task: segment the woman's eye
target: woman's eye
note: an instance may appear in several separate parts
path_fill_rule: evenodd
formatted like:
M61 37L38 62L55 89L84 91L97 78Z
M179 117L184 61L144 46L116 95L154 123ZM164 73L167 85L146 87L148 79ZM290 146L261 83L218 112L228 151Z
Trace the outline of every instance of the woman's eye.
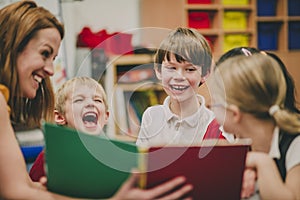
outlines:
M42 54L45 58L48 58L50 56L50 52L48 51L43 51Z

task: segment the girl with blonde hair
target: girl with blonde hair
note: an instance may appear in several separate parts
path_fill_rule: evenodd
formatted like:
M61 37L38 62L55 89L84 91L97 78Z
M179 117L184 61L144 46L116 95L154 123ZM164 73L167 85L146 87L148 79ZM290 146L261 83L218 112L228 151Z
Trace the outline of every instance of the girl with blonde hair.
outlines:
M277 61L268 56L259 53L251 56L236 56L228 59L221 63L211 76L208 84L211 91L213 91L212 96L213 101L212 108L218 122L223 125L225 131L233 134L238 138L252 138L251 151L247 154L246 167L255 169L257 172L259 195L262 199L300 199L300 159L299 155L300 147L300 117L298 113L285 107L285 102L287 86L284 75Z

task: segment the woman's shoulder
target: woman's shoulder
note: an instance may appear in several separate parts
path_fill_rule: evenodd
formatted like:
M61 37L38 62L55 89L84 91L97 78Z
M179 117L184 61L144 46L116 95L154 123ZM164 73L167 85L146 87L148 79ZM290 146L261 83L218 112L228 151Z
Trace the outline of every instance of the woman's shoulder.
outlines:
M5 85L1 84L0 85L0 91L3 95L7 103L9 96L9 90Z
M0 84L0 94L1 92L0 97L0 101L1 105L3 105L7 104L8 101L9 97L9 91L7 87L2 84ZM10 107L7 105L7 109L10 113Z

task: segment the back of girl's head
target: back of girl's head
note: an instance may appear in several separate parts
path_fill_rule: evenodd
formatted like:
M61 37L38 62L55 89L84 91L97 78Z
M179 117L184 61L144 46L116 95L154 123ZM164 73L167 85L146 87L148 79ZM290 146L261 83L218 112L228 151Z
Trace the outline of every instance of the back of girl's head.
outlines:
M222 55L216 63L216 68L223 62L229 58L240 55L249 56L251 56L257 53L262 53L266 55L270 56L277 61L284 75L286 81L287 87L286 99L284 105L285 103L286 108L294 112L300 113L300 111L297 107L297 104L295 96L295 85L293 80L282 60L275 54L270 52L263 52L258 49L250 47L237 47L228 51Z
M56 18L56 17L47 10L41 7L38 7L34 1L18 1L20 2L13 3L5 7L0 10L0 39L0 83L6 85L10 91L10 98L8 103L11 108L11 119L17 123L23 121L29 126L35 126L39 124L42 117L46 119L50 119L54 116L50 112L54 109L53 94L50 79L46 78L42 83L37 92L36 98L31 100L26 101L27 108L24 109L25 105L23 99L20 95L19 81L17 74L17 64L16 62L18 54L23 50L28 43L36 34L39 30L47 28L56 28L59 32L62 40L64 36L64 27Z
M260 50L252 47L238 47L234 48L228 51L222 55L216 63L216 67L217 66L229 58L239 55L250 56L256 53L260 53Z
M287 87L287 91L285 105L287 108L294 112L300 113L300 110L297 108L297 104L295 96L296 94L294 81L292 77L289 73L285 65L281 59L275 54L270 52L266 52L267 55L271 57L277 61L284 75L286 81Z
M254 115L260 118L268 117L268 110L274 104L282 106L285 99L286 87L285 79L277 62L273 59L262 54L256 54L250 57L242 56L236 56L228 59L221 63L214 73L212 82L211 82L214 89L213 91L221 95L217 97L222 99L223 103L232 104L236 105L243 111Z
M106 94L102 85L93 79L89 77L75 77L67 81L57 90L56 95L55 108L59 113L64 114L65 112L65 103L67 99L73 97L71 96L74 91L80 87L85 86L95 91L95 93L100 93L100 94L103 98L104 103L107 111L108 107Z
M211 49L206 39L197 30L189 28L178 28L172 31L161 43L155 55L155 65L160 71L162 62L166 59L170 61L171 54L174 54L176 59L179 63L186 61L191 63L202 67L202 76L204 76L210 71L212 59L212 54Z
M238 106L241 111L251 114L257 118L265 120L268 119L274 119L279 127L288 132L292 133L296 133L300 131L300 124L299 115L289 112L284 105L287 87L284 75L277 61L270 57L263 54L255 54L249 57L243 56L236 56L228 59L221 63L209 80L209 84L210 88L213 92L213 98L216 103L222 103L226 105L230 105L232 104ZM276 106L279 108L275 113L270 113L270 108Z

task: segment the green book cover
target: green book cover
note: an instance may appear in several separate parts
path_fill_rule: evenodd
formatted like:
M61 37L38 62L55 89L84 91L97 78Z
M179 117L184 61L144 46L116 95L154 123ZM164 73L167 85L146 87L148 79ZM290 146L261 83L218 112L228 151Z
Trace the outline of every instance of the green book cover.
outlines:
M48 190L65 195L83 198L106 198L111 197L128 177L133 168L138 168L138 149L136 145L132 143L109 139L104 136L98 136L88 135L66 127L58 126L53 124L45 123L43 126L45 141L45 152L46 172L48 180L47 184Z

